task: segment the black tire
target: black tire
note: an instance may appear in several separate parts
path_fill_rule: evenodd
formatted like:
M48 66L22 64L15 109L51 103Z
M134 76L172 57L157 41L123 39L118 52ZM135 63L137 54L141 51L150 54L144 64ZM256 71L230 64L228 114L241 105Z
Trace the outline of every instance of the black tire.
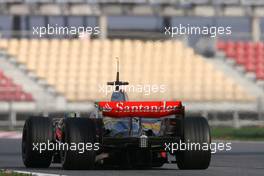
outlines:
M189 150L179 151L176 156L177 164L180 170L181 169L207 169L209 166L211 158L211 154L210 145L211 141L210 130L208 123L206 119L202 117L192 117L188 118L185 118L183 123L184 127L184 133L181 140L186 144L189 143L198 143L202 146L204 144L208 145L209 150L204 150L200 149L194 150Z
M51 144L53 141L53 129L52 120L48 118L42 117L30 117L30 118L26 120L23 130L22 141L22 156L23 162L26 167L35 168L46 168L50 166L52 159L53 151L48 151L47 148L44 152L43 150L40 154L39 148L40 143L48 143L48 140ZM38 150L35 148L33 144L38 144Z
M94 121L90 119L84 118L69 118L64 120L64 127L63 142L67 143L70 146L71 143L75 143L77 145L80 143L84 143L85 145L88 143L94 144L96 141L96 130ZM62 164L63 168L68 170L93 169L95 165L95 160L96 152L93 150L86 150L85 149L83 153L81 153L80 154L78 150L62 150L61 153Z
M103 119L99 118L101 119L91 119L94 121L96 132L96 141L100 143L102 143L102 140L104 139L102 139L104 131L104 126Z

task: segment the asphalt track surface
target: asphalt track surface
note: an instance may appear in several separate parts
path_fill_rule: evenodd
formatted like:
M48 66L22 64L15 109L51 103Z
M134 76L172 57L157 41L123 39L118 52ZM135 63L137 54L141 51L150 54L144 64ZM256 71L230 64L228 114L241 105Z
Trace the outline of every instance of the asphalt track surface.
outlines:
M155 176L160 175L165 176L169 175L178 176L264 176L264 142L232 142L232 150L227 152L219 152L213 155L209 169L205 170L178 170L176 164L166 164L161 168L157 168L149 170L105 170L71 171L62 170L60 165L53 165L47 169L28 169L24 167L21 159L20 148L21 143L20 139L0 139L0 169L8 169L22 171L38 172L43 173L65 175L77 175L84 176L82 175L101 176L149 176L147 175Z

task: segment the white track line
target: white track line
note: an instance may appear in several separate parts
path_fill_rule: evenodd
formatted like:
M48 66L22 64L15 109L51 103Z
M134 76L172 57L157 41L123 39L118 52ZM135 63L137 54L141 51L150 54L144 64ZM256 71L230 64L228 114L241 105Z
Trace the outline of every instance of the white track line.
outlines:
M23 174L28 174L34 176L64 176L66 175L52 174L44 173L36 172L22 171L17 170L13 170L13 172Z
M22 133L21 132L11 131L0 131L0 139L21 139L22 137Z

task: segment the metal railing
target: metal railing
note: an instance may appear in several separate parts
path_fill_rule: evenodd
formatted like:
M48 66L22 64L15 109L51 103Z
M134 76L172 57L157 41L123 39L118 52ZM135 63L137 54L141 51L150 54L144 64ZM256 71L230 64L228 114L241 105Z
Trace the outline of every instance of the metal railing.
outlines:
M80 3L101 4L111 4L115 3L126 4L153 4L153 5L158 4L162 4L181 5L185 6L188 5L244 5L246 6L251 5L255 6L264 5L264 2L261 0L210 0L1 0L0 3Z

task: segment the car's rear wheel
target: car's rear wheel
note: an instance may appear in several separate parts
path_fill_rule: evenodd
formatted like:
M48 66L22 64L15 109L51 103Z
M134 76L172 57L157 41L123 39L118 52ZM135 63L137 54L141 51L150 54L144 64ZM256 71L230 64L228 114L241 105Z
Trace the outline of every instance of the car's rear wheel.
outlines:
M160 152L153 152L152 155L152 167L161 167L167 162L167 158L162 157Z
M187 149L183 151L178 151L176 158L179 169L207 169L209 166L211 158L210 141L211 143L210 129L208 123L206 119L202 117L190 117L184 119L184 124L183 122L184 128L183 135L181 138L181 142L184 142L185 144L190 143L200 145L200 148L196 147L196 148Z
M49 151L48 148L48 141L51 145L53 141L53 133L52 120L48 118L40 117L30 117L30 118L26 120L23 130L22 141L22 156L23 162L26 167L39 168L46 168L50 166L52 159L53 151ZM40 149L45 149L41 152ZM46 149L43 148L45 147Z
M69 119L65 119L64 123L63 136L63 143L68 145L69 148L64 148L61 152L62 165L64 169L74 170L75 169L90 169L94 168L95 164L95 159L96 153L94 149L94 148L90 150L87 150L86 145L93 145L96 141L96 132L95 123L91 119L83 118L67 118ZM76 145L76 151L75 148L71 148L69 147L74 145ZM84 150L80 148L80 146L84 146Z

